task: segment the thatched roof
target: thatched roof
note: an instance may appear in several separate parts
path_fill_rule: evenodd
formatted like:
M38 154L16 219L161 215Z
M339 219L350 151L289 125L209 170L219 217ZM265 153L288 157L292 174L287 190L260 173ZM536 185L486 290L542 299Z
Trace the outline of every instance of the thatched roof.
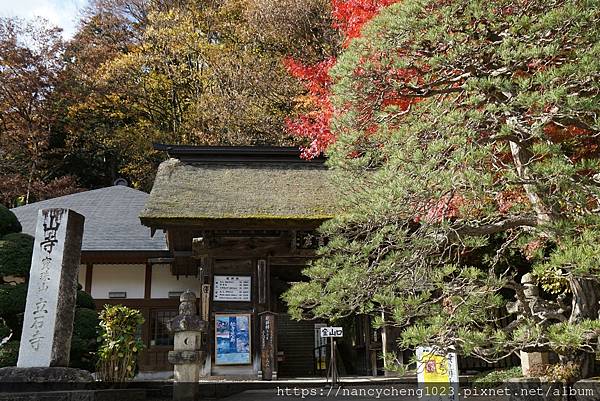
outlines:
M214 148L200 148L211 152L191 152L194 148L186 147L187 152L176 152L169 148L171 156L178 156L162 163L159 167L151 194L140 216L143 224L156 227L175 222L192 224L209 220L310 220L317 221L334 217L335 192L329 180L331 174L321 162L302 162L297 158L288 160L284 157L273 157L254 151L251 156L238 154L233 157L230 150L227 157L221 152L215 157Z

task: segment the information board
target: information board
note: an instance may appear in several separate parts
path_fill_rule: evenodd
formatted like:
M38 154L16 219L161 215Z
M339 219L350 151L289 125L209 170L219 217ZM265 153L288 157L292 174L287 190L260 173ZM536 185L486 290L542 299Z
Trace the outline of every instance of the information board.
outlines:
M251 276L214 276L214 282L213 301L234 301L251 302Z
M215 317L215 341L216 345L215 362L216 365L226 365L251 364L251 347L250 314L217 314Z

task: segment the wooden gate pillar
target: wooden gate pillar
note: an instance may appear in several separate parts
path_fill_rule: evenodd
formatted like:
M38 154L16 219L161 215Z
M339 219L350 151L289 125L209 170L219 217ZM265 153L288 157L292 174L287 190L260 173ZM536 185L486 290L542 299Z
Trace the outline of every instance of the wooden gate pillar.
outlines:
M259 314L260 318L260 335L261 357L261 364L262 380L271 380L277 378L277 365L276 351L277 345L276 332L276 314L270 311L266 311Z

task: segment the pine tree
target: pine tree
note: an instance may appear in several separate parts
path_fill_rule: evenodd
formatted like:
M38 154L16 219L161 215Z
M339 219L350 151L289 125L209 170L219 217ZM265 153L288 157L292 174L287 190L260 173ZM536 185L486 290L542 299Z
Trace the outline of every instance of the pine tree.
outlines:
M331 69L331 143L327 149L341 195L343 212L323 227L331 242L321 250L321 258L305 271L311 282L297 284L285 295L293 316L336 319L355 312L375 315L377 325L389 324L404 328L400 347L427 345L496 361L520 350L557 352L563 363L576 363L587 376L600 332L598 317L598 260L600 173L599 155L600 33L598 26L600 4L596 1L452 1L406 0L383 9L342 52ZM498 320L512 313L513 321L506 327ZM539 293L529 285L530 279L541 288Z

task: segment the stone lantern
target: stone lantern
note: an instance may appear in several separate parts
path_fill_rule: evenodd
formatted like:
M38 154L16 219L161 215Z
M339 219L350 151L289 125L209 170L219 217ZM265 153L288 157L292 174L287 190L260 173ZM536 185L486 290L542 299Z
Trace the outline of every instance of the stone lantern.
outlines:
M180 297L179 315L172 319L169 324L169 329L174 335L174 350L168 353L168 361L174 365L174 376L175 382L196 383L200 380L201 366L203 366L207 355L206 346L206 340L208 323L202 319L197 314L196 301L196 295L187 289Z

